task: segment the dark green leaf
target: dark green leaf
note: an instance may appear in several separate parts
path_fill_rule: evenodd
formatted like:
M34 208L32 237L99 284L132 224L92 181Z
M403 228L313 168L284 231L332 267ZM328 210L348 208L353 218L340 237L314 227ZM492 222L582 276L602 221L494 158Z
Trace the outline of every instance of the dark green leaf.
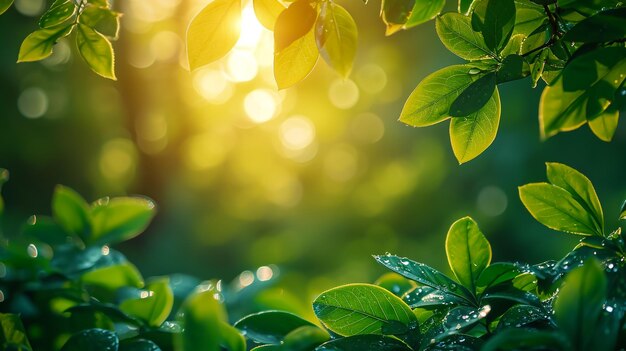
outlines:
M473 0L459 0L458 3L458 12L465 15L469 14Z
M584 265L573 270L566 276L561 289L554 303L554 317L558 325L569 337L578 350L588 350L599 318L606 295L607 289L607 281L602 268L595 258L587 261Z
M620 211L619 219L622 220L626 219L626 202L625 200Z
M480 230L477 223L469 217L465 217L452 224L448 232L445 243L448 262L458 281L472 292L476 291L475 283L482 272L490 263L492 255L490 244Z
M400 116L400 121L409 125L417 127L429 126L440 122L450 117L448 113L452 104L460 94L476 80L480 78L481 74L469 74L477 69L467 65L453 65L440 70L430 75L422 80L406 101Z
M498 323L498 329L501 330L509 328L518 328L539 322L549 322L549 316L541 309L535 306L521 305L515 305L503 314Z
M8 10L13 3L13 0L0 0L0 15L1 15Z
M449 114L453 117L465 117L477 111L487 104L494 92L496 85L496 75L494 72L490 72L475 81L466 88L451 104Z
M427 286L420 286L405 294L402 298L411 308L420 308L434 306L462 305L467 303L467 301L458 297Z
M505 57L500 68L497 72L497 82L500 83L521 79L525 77L528 73L528 69L524 70L524 61L523 57L517 54L513 54Z
M406 344L399 340L394 338L382 335L370 335L357 335L349 337L335 339L327 342L317 347L314 351L412 351Z
M345 78L350 74L355 56L357 45L357 26L350 14L342 7L332 2L323 2L321 8L319 16L316 22L316 41L320 54L329 65L337 72Z
M52 200L52 212L55 220L60 225L69 233L77 235L84 240L89 238L91 231L91 216L89 206L85 200L76 192L70 188L59 185L55 189Z
M487 46L481 34L473 30L470 21L469 17L463 15L458 13L447 13L437 18L436 23L437 34L444 45L452 52L463 59L470 60L476 60L496 57L496 53Z
M563 89L566 91L574 91L588 89L601 78L608 74L613 67L626 57L626 48L622 47L606 47L594 49L586 53L579 54L570 61L567 64L563 70Z
M114 322L121 322L132 325L136 326L140 326L141 322L134 318L127 315L119 309L117 305L112 304L108 303L103 303L93 300L88 303L79 304L71 307L65 311L71 314L76 313L101 313L105 315Z
M342 336L348 336L364 334L382 334L385 327L390 323L401 324L406 328L404 332L408 331L410 324L417 322L410 308L399 298L381 287L367 284L350 284L328 290L319 295L313 303L314 312L320 321L330 330Z
M3 184L8 181L9 177L9 173L6 169L0 168L0 218L3 214L4 210L4 201L1 192Z
M567 41L590 43L599 43L615 41L626 38L626 7L621 7L600 12L590 17L585 19L578 23L566 33L563 39Z
M8 314L0 313L0 346L6 350L27 351L31 351L32 348L29 342L23 325L19 316L15 314Z
M570 193L579 204L583 206L588 213L592 214L597 228L601 234L604 230L604 220L602 207L592 183L586 176L574 169L563 164L557 163L546 163L547 169L547 177L550 183L562 188Z
M382 287L391 292L396 296L401 297L407 292L414 289L416 287L415 283L403 277L396 273L386 273L386 274L377 279L374 284Z
M259 313L249 315L236 322L234 326L244 332L247 337L259 343L279 344L287 334L300 327L305 326L313 326L315 325L291 313L282 311L264 311Z
M93 234L91 242L95 244L104 244L121 242L132 238L142 233L151 221L156 212L154 203L150 199L125 197L125 198L104 199L96 202L92 208L92 212Z
M64 22L73 16L76 12L76 6L74 2L70 0L56 0L53 4L49 10L45 12L39 21L39 26L42 28L50 28L60 24Z
M407 22L416 3L416 0L383 0L381 6L381 16L383 21L386 25L386 35L390 35L402 29L405 23Z
M297 40L303 37L312 29L317 17L317 13L306 0L299 0L294 2L278 16L275 24L274 35L274 51L277 53L288 47Z
M53 246L67 243L68 236L66 231L57 224L52 218L44 216L31 216L22 228L22 232L25 237L37 240Z
M93 328L95 329L87 329L79 332L71 336L61 349L61 351L117 351L119 346L119 340L117 336L114 332L107 330Z
M221 336L221 340L220 345L229 351L247 351L246 341L245 337L235 328L223 321L224 322L219 323L219 332Z
M169 315L173 305L174 299L172 291L169 285L169 280L166 276L162 278L154 279L146 285L145 289L140 297L135 299L130 299L123 301L120 305L120 310L130 315L138 318L144 321L151 326L158 327L166 320Z
M330 339L330 335L325 331L316 326L303 326L298 328L286 335L283 344L281 345L281 349L287 351L309 351L313 350L317 347Z
M488 48L494 51L498 52L505 46L512 34L515 23L516 12L514 0L476 0L473 9L471 22L474 30L481 32Z
M121 343L119 349L121 351L161 351L158 345L153 342L149 340L143 339L138 339L130 341Z
M80 54L91 69L100 76L114 80L116 80L114 69L114 55L112 46L107 38L93 29L80 23L79 22L76 37L76 41Z
M513 282L513 287L519 290L523 291L530 292L534 291L537 287L538 282L536 277L532 273L524 272L513 279L512 284Z
M576 200L571 194L562 188L548 183L534 183L519 187L520 198L533 217L538 221L549 228L556 230L574 234L587 235L603 235L596 226L593 215L585 210Z
M98 32L114 40L117 40L119 35L120 21L121 14L104 7L88 6L81 12L80 18L80 22L92 28Z
M471 160L478 156L488 148L496 138L500 119L501 110L499 92L495 89L491 97L484 106L477 111L467 116L453 118L450 124L450 138L452 147L457 160L461 164Z
M476 283L477 289L479 291L483 291L487 290L491 287L493 287L503 283L509 282L515 278L516 276L520 274L520 270L515 265L511 263L501 262L496 263L492 264L485 268L480 275Z
M55 27L37 30L30 34L22 43L20 48L17 62L27 62L38 61L46 58L52 54L54 45L56 44L58 40L70 34L74 27L73 23L68 25L63 24Z
M389 269L407 278L415 281L419 283L455 296L470 303L473 301L473 295L464 287L460 285L442 273L424 264L413 261L409 259L391 255L385 255L381 256L374 256L377 261Z
M563 335L554 331L542 331L530 329L518 328L511 328L498 333L487 341L484 345L481 351L521 350L530 350L543 349L547 348L551 350L560 351L571 350L571 346Z

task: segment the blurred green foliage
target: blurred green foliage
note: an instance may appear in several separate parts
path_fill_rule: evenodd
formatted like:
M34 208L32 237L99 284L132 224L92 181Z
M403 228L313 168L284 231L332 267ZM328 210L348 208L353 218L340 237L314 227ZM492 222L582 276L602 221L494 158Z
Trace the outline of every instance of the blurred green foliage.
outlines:
M90 73L84 65L71 64L79 59L74 45L62 40L51 57L40 63L15 65L21 40L36 28L36 20L47 5L44 0L19 0L1 17L0 31L15 34L3 37L0 59L0 165L12 171L13 182L3 188L7 203L4 227L16 229L32 213L47 212L53 187L59 183L68 184L90 199L106 195L146 194L160 204L160 212L146 234L120 247L147 276L184 271L199 276L234 277L241 271L275 263L281 268L284 288L304 293L302 301L338 283L373 280L382 270L372 270L370 255L387 251L440 263L436 268L446 269L440 248L447 223L469 214L488 232L497 260L524 260L532 262L559 257L573 244L537 224L517 200L517 186L543 177L543 161L558 161L574 166L594 180L606 208L617 208L626 192L623 181L626 163L619 151L626 149L626 131L620 127L610 145L599 140L585 128L540 142L538 133L537 110L540 90L529 91L525 83L511 82L500 88L503 116L498 137L484 156L460 167L448 147L447 128L439 126L423 130L404 127L395 120L415 83L440 67L462 62L443 47L430 25L384 38L385 29L372 9L359 2L343 3L360 24L360 43L351 77L345 81L320 64L305 82L277 94L271 71L271 33L252 20L250 7L244 8L243 18L252 21L231 55L190 75L184 66L183 34L191 15L205 4L201 1L161 0L152 2L129 0L114 4L123 15L119 41L115 44L118 82L105 81Z

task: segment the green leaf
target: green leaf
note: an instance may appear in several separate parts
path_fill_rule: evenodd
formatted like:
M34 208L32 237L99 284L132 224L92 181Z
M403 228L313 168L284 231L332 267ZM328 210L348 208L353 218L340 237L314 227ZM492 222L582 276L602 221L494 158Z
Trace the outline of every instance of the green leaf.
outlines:
M385 274L377 279L374 284L382 287L391 292L396 296L401 297L407 292L414 289L417 286L414 282L407 279L396 273L389 272Z
M32 349L27 337L25 330L20 318L17 314L10 314L0 313L0 346L6 350L27 351L31 351Z
M473 9L471 22L473 29L481 32L487 47L497 52L504 48L512 35L515 24L516 10L514 0L476 0Z
M499 124L501 111L499 94L496 88L491 97L485 105L477 111L465 117L461 117L453 118L450 125L450 138L452 147L457 160L461 164L471 160L478 156L488 148L496 138Z
M39 21L39 26L42 28L50 28L60 24L64 22L73 16L76 12L76 6L74 2L70 0L56 0L53 4L49 10L45 12Z
M121 14L104 7L92 6L88 6L81 12L80 19L81 23L114 40L117 40L119 36L120 20Z
M229 351L246 351L246 340L244 336L235 328L230 325L226 322L222 322L219 324L220 334L222 339L220 345Z
M412 351L406 344L399 340L388 336L368 334L366 335L357 335L344 338L340 338L329 341L319 346L314 350L318 351Z
M314 349L319 345L329 340L331 336L325 331L316 326L302 326L286 335L281 348L287 351L309 351Z
M613 9L609 9L598 13L579 22L567 32L563 38L566 41L590 43L601 43L614 41L626 38L626 7L620 7Z
M76 191L64 186L58 185L55 189L52 200L52 212L55 220L66 232L77 235L83 239L89 238L91 231L91 217L89 205Z
M439 307L443 306L460 305L467 304L467 300L451 294L426 286L420 286L404 294L401 298L412 308L421 308L434 306Z
M575 234L584 235L603 235L596 227L593 215L585 210L568 191L558 186L546 183L534 183L519 187L520 198L527 209L535 219L547 227L554 230Z
M515 277L512 282L513 287L517 289L522 291L531 292L536 290L538 284L538 280L534 274L528 272L524 272Z
M592 131L597 137L603 141L610 142L615 134L618 125L619 117L619 112L617 109L613 109L609 107L609 108L598 116L588 121L589 126Z
M411 28L431 20L435 18L443 9L445 5L445 0L416 0L414 6L408 19L404 24L403 29Z
M386 327L391 324L404 326L407 332L412 323L416 323L415 316L409 307L399 298L381 287L367 284L350 284L328 290L319 295L313 302L313 309L319 320L330 330L339 335L346 336L365 334L383 334Z
M443 292L457 297L472 304L474 298L472 293L464 287L459 285L453 280L442 273L424 264L413 261L409 259L391 255L373 256L377 261L389 269L407 278L415 281L419 283Z
M549 316L541 309L535 306L523 305L515 305L506 311L499 320L497 328L501 330L509 328L519 328L537 322L549 322Z
M114 69L114 55L112 46L107 38L93 29L80 23L79 22L76 37L76 41L80 54L91 69L96 73L101 76L109 79L116 80Z
M520 271L515 264L506 262L497 262L486 267L479 276L476 282L477 291L485 291L500 284L512 281L516 276L520 274Z
M285 10L279 15L276 21L274 31L274 52L279 53L300 39L306 36L314 27L318 13L313 9L308 1L304 0L299 0L294 2Z
M350 74L356 53L357 43L357 27L355 21L347 11L342 7L332 2L323 2L321 8L319 16L316 22L316 41L319 52L326 62L337 72L345 78Z
M113 265L89 271L82 275L80 279L84 284L97 286L113 292L120 288L128 286L137 288L141 288L144 284L142 276L134 265L127 261L126 263Z
M133 197L124 197L120 198L106 199L97 202L93 205L92 210L93 235L90 241L94 244L102 244L115 243L131 239L144 231L151 221L155 214L155 205L151 200L143 198Z
M448 113L452 104L461 93L482 75L478 74L469 74L474 70L478 70L468 65L454 65L442 69L428 76L421 81L406 101L400 116L400 121L406 124L416 127L421 127L433 125L449 118L450 117Z
M385 35L389 36L402 29L403 29L404 25L408 20L416 3L416 0L383 0L381 4L381 17L386 26L386 30Z
M37 240L52 246L66 244L68 238L67 231L60 227L58 223L51 218L46 216L31 216L22 228L22 234L27 238Z
M515 80L521 79L527 76L529 72L526 65L525 69L525 63L523 57L517 54L513 54L506 56L497 72L497 83L503 83ZM515 38L520 38L516 36L511 39L510 43L512 43Z
M470 11L472 3L475 1L471 0L458 0L458 12L465 15L468 15Z
M491 72L482 76L467 87L451 104L449 114L453 117L465 117L481 109L491 99L493 99L494 92L496 85L496 76L495 72Z
M115 332L107 330L94 328L92 329L85 329L71 336L61 349L61 351L94 351L111 350L113 351L118 350L119 344L119 340Z
M521 34L525 37L529 37L535 30L541 26L547 21L547 17L544 11L541 7L537 8L531 7L518 7L516 13L516 21L515 26L513 31L513 35L517 34Z
M319 56L315 38L315 32L312 28L307 34L293 42L289 46L274 54L274 76L279 89L285 89L298 83L304 79L314 68Z
M9 9L12 4L13 4L14 0L0 0L0 15L1 15Z
M158 345L151 341L146 339L138 339L130 341L126 342L127 341L121 342L119 350L122 351L161 351Z
M579 54L581 50L577 51L577 55L569 61L563 70L563 89L566 91L574 91L587 89L603 77L610 73L611 69L626 57L626 48L622 47L605 47L603 48L597 48L588 52Z
M592 214L596 224L595 228L602 234L604 231L604 220L602 207L592 183L586 176L571 167L558 163L546 163L547 171L547 177L550 183L564 189L570 193L579 204L583 206L588 213Z
M496 53L486 45L481 33L474 31L470 22L470 18L461 14L451 12L437 17L436 24L436 30L439 37L445 47L453 53L462 58L468 60L476 60L496 57Z
M174 302L174 297L167 277L161 277L153 280L146 285L141 297L134 299L128 299L123 301L120 305L120 309L125 313L138 318L144 321L151 326L158 327L166 320L170 313Z
M63 24L55 27L43 29L39 29L28 35L21 45L18 56L17 62L27 62L38 61L46 58L52 54L54 45L58 42L58 40L70 34L74 27L73 23L68 25Z
M568 336L577 350L589 350L589 344L594 334L606 295L607 289L607 280L600 264L594 259L590 259L584 265L573 270L566 276L561 289L554 303L554 317L558 325Z
M626 218L626 202L625 200L623 204L622 205L622 209L621 207L619 219L621 220L625 220Z
M187 30L187 54L191 71L217 60L226 55L235 46L240 34L241 8L241 2L238 0L216 0L211 2L205 7L192 19Z
M313 326L315 325L291 313L282 311L264 311L259 313L249 315L236 322L234 326L244 332L247 337L259 343L270 344L278 344L284 339L286 335L298 328L305 326Z
M196 292L189 296L183 304L178 314L178 318L184 329L184 333L179 333L174 335L175 349L179 351L195 351L199 350L208 351L219 351L223 341L221 333L222 325L227 319L226 311L222 304L215 297L220 295L214 283L200 285Z
M476 292L476 282L484 269L490 264L492 255L491 246L479 228L477 223L469 217L464 217L453 223L448 232L446 239L446 251L448 262L458 281L472 292Z
M481 349L481 351L493 351L529 349L546 349L561 351L571 350L571 346L563 335L554 331L547 331L519 328L512 328L500 332L496 334L487 341Z
M262 25L269 30L273 31L277 19L280 14L285 10L285 6L284 6L277 0L253 0L253 6L255 14L257 18Z
M4 212L4 201L1 192L3 184L8 181L9 177L9 173L6 169L0 168L0 218L1 218Z

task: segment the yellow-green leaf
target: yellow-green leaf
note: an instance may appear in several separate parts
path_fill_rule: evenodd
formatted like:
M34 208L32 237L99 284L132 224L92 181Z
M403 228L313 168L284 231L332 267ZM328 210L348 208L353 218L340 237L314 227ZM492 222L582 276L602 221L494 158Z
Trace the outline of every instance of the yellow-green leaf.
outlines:
M476 282L484 269L490 264L492 256L491 246L479 228L477 223L469 217L465 217L452 224L448 232L445 245L448 262L450 267L460 283L474 293L476 292Z
M98 32L116 41L119 35L120 21L121 14L104 7L92 6L87 6L82 12L80 16L80 22L92 28Z
M501 112L500 98L497 87L492 96L486 104L482 108L466 117L460 117L452 118L450 126L450 139L453 151L459 163L462 164L475 158L487 149L495 139L497 134Z
M8 10L13 3L13 0L0 0L0 15L1 15Z
M277 0L253 0L253 6L255 14L260 23L265 27L270 30L274 30L274 26L279 15L285 10L285 6L284 6Z
M324 2L316 23L316 40L319 51L324 60L337 72L344 77L347 77L351 71L356 52L357 44L357 27L355 21L348 12L342 7L332 2Z
M187 30L187 52L190 68L193 70L217 60L224 56L231 50L238 40L240 33L241 9L241 4L240 0L216 0L210 3L193 18Z
M179 321L184 325L185 332L176 334L174 339L175 345L175 349L181 351L195 351L199 350L210 351L220 351L222 342L222 325L227 319L227 314L225 309L222 305L216 298L220 293L213 282L199 286L194 293L187 298L179 311L178 316Z
M56 0L53 4L49 10L44 13L39 22L39 26L42 28L48 28L53 27L60 24L64 22L74 15L76 11L76 6L73 1L69 0Z
M589 126L592 132L600 139L606 142L610 142L614 135L618 125L619 117L619 110L609 108L602 113L598 116L588 121Z
M280 51L275 53L274 58L274 76L280 90L294 85L303 80L313 69L317 61L319 55L315 40L314 29L312 28L307 34L293 42L287 47Z
M114 69L114 55L112 46L108 39L103 35L97 32L93 29L85 25L79 23L76 37L76 41L80 54L94 72L103 77L116 80Z
M42 60L51 55L53 51L53 47L58 40L70 34L74 27L71 23L70 25L62 25L50 28L37 30L30 34L22 43L20 48L17 62L29 62Z
M174 296L167 277L152 280L147 284L141 296L137 298L124 300L120 305L120 310L132 316L142 319L151 326L158 327L166 320L170 313L174 302Z

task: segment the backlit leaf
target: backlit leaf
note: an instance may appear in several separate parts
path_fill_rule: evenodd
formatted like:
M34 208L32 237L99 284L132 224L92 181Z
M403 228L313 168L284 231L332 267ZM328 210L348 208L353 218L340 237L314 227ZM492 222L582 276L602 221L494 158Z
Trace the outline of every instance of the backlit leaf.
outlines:
M128 299L123 301L120 305L120 310L130 315L143 320L151 326L158 327L166 320L170 313L174 302L174 296L170 287L168 278L160 278L151 281L146 286L144 292L147 295L134 299Z
M0 313L0 346L9 350L28 351L32 350L22 322L18 314Z
M495 52L487 46L481 34L473 30L471 25L470 18L458 13L451 12L437 17L436 24L437 33L444 46L453 53L462 58L468 60L478 60L496 56Z
M496 76L495 72L491 72L482 76L467 87L451 104L449 114L453 117L461 117L468 116L482 108L493 96L496 85Z
M416 322L415 317L410 308L399 298L383 288L374 285L364 284L350 284L328 290L319 295L313 302L314 311L319 320L330 330L342 336L348 336L364 334L383 334L386 326L390 324L398 324L404 326L407 332L411 324Z
M289 46L274 54L274 76L280 90L294 85L303 80L314 68L319 55L315 38L315 30L312 28L307 34L293 42Z
M357 27L355 21L347 11L342 7L332 2L323 2L319 16L316 23L316 41L319 52L326 62L337 72L345 78L350 74L355 56L357 45Z
M53 3L50 9L45 12L39 21L39 26L42 28L48 28L53 27L60 24L64 22L74 15L76 11L76 6L74 2L70 0L58 0Z
M274 35L274 52L278 53L285 49L300 39L306 36L313 29L317 16L317 12L311 6L307 0L298 0L290 5L286 10L282 11L275 22Z
M321 344L329 340L330 336L326 331L316 326L302 326L287 334L282 344L282 349L292 351L307 351L312 350Z
M0 0L0 15L1 15L9 9L12 4L13 4L14 0Z
M512 34L515 23L516 11L514 0L476 0L473 9L471 22L473 29L481 32L487 47L494 51L498 52L505 46Z
M199 12L192 20L187 30L187 54L191 71L217 60L224 56L231 50L238 40L240 33L241 7L241 1L237 0L214 0Z
M116 80L114 69L114 55L112 46L107 38L93 29L84 25L79 23L77 28L76 41L80 54L94 72L106 78Z
M92 28L98 32L116 41L119 35L120 21L121 14L104 7L91 6L87 6L82 12L80 16L80 22Z
M274 30L275 23L279 15L285 10L285 6L284 6L277 0L253 0L253 6L255 14L260 23L266 28L270 30Z
M102 244L114 243L130 239L140 234L148 226L156 212L154 203L149 199L134 197L123 197L97 201L92 208L93 236L90 242Z
M470 74L470 72L477 69L467 65L454 65L442 69L428 76L421 81L406 101L400 116L400 121L409 125L416 127L420 127L432 125L440 122L449 118L449 111L452 104L460 94L476 80L480 78L481 74Z
M234 326L244 332L246 336L259 343L264 343L279 344L284 338L288 334L294 330L303 326L313 326L315 325L291 313L282 311L264 311L258 313L249 315L236 322Z
M593 215L596 223L596 228L602 233L604 229L604 220L602 207L592 183L586 176L571 167L558 163L546 163L547 169L547 177L549 182L568 191L576 200L580 204L585 208L587 212Z
M565 34L563 39L567 41L590 43L596 43L609 42L622 39L626 37L626 7L618 7L620 8L610 9L598 13L579 22Z
M179 333L174 335L175 349L181 351L195 351L199 350L210 351L220 351L222 343L221 324L227 320L226 310L216 298L219 293L214 283L208 283L198 287L196 291L186 299L178 313L178 318L180 322L184 327L184 333Z
M69 188L60 185L56 187L52 200L52 211L55 221L69 233L77 235L83 239L88 238L91 233L91 217L89 205L77 192Z
M67 25L63 24L55 27L44 29L39 29L28 35L26 39L22 43L20 48L17 62L27 62L38 61L46 58L52 54L54 46L58 40L70 34L74 27L72 24Z
M486 150L496 138L499 124L501 111L499 94L497 88L487 103L477 111L467 116L452 118L450 126L450 138L452 147L455 155L459 163L464 163L473 159Z
M417 0L383 0L381 6L381 16L383 21L386 25L386 30L385 34L389 36L402 29L403 29L404 25L408 20Z
M449 265L459 282L473 292L476 292L476 282L484 269L490 264L492 254L490 244L480 230L476 222L468 216L453 223L448 232L446 239L446 252Z
M600 139L606 142L610 142L615 134L618 125L619 117L619 111L616 109L609 108L598 116L588 121L589 126L593 133Z
M562 188L548 183L534 183L519 187L520 198L528 210L535 219L544 225L551 229L579 235L602 235L597 228L592 214L586 211L575 199L571 194Z
M426 22L435 18L443 9L445 5L445 0L415 0L415 3L409 17L405 23L403 29L411 28Z

